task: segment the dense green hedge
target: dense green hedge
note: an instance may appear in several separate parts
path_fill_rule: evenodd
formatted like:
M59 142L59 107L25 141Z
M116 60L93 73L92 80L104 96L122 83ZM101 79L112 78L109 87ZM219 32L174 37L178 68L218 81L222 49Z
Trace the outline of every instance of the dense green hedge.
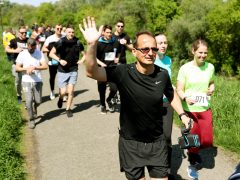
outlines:
M0 65L0 179L24 179L25 174L24 172L23 163L24 161L19 149L20 145L21 137L21 129L23 126L23 122L21 116L21 111L16 99L16 94L14 84L14 80L11 74L11 64L4 58L4 54L2 51L0 55L1 56Z

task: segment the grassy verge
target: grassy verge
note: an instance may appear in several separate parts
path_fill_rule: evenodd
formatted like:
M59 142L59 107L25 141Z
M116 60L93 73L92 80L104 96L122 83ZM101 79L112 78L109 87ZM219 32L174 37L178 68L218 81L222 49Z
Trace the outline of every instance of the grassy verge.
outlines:
M17 103L16 98L16 94L12 75L11 74L11 64L6 60L4 52L1 51L0 56L1 56L0 69L0 179L24 179L25 175L24 168L23 163L24 165L24 159L20 152L20 143L22 135L21 131L23 126L23 122L21 116L21 112L20 107Z

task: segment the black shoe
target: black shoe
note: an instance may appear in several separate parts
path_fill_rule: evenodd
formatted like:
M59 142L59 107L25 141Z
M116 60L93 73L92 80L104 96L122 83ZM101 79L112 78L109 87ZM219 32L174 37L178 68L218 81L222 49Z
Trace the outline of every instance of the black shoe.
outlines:
M101 107L101 114L106 114L107 113L106 108L105 106L101 106L100 109Z
M110 101L106 102L108 103L108 107L110 112L113 113L115 110L114 104Z
M57 104L58 106L58 108L62 108L63 103L63 99L61 98L60 97Z
M21 104L22 102L22 97L21 96L17 96L18 103Z
M71 109L67 109L69 110L66 110L66 115L67 113L68 118L73 117L73 114Z

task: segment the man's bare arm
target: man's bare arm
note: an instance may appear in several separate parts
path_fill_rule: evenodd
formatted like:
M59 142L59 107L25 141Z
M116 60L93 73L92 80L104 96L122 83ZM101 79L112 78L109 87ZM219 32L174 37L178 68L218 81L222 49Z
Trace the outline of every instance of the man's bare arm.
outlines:
M105 69L103 67L99 67L97 61L96 55L97 43L102 31L103 26L100 27L99 32L96 28L96 26L95 21L93 17L88 17L88 18L83 20L83 28L81 24L79 24L80 31L81 31L84 37L87 42L87 48L85 60L86 70L87 76L97 80L100 81L105 81L107 80L106 73Z

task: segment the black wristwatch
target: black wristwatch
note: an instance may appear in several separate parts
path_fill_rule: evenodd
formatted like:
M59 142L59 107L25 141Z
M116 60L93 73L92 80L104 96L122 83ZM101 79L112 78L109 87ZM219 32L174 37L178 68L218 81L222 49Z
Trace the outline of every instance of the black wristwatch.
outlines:
M186 112L179 114L180 121L181 119L182 121L182 116L184 116L185 114L185 116L189 117L187 113Z

